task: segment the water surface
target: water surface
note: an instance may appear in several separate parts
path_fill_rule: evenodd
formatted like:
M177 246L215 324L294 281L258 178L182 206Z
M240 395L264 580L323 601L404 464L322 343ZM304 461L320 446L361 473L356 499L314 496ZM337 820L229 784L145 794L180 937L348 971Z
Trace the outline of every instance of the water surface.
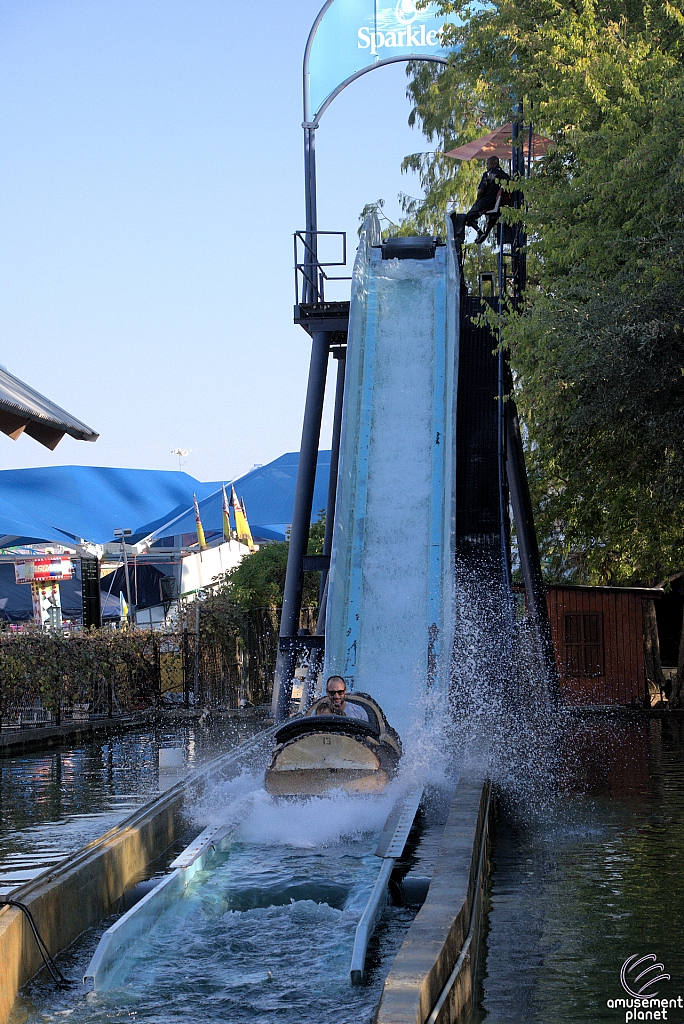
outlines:
M470 1024L574 1024L625 1021L626 1009L608 1007L608 1000L629 998L620 983L620 969L628 956L654 953L672 978L654 986L660 997L684 998L684 722L673 714L669 719L638 718L588 721L568 729L563 742L563 760L567 771L558 800L545 807L499 805L482 987ZM682 1024L684 1007L668 1009L666 1020Z
M370 951L367 984L351 987L349 973L355 930L381 865L372 853L394 797L352 797L339 793L296 803L272 799L263 789L258 776L243 776L215 790L212 799L226 817L240 805L244 818L231 849L190 885L187 896L166 910L150 932L121 961L110 992L85 994L79 987L59 994L46 977L37 979L23 991L14 1008L10 1024L24 1024L67 1019L73 1024L103 1024L108 1021L133 1020L167 1024L201 1021L210 1024L310 1024L370 1024L386 973L416 910L389 907ZM83 975L102 929L85 934L58 962L65 974L76 979Z
M193 725L162 725L38 753L0 758L0 893L7 893L112 828L138 807L203 763L251 735L256 727L251 720L230 719L230 726L220 722L204 727Z

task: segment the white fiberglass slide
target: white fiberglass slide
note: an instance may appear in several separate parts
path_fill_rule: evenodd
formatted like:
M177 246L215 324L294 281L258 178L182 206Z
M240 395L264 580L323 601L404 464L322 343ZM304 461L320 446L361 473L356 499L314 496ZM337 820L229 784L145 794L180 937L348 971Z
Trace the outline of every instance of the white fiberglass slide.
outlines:
M351 690L367 692L380 702L391 724L403 734L429 707L445 698L452 633L452 593L455 519L456 401L458 358L459 273L449 221L446 245L438 246L433 259L383 259L379 223L374 215L364 222L353 273L345 387L345 400L327 617L325 675L340 673Z

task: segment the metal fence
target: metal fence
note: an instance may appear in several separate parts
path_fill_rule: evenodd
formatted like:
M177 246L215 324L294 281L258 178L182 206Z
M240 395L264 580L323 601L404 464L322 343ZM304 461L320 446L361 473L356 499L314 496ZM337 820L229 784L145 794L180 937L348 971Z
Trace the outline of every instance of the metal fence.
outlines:
M158 707L204 707L234 709L248 704L261 705L270 702L278 644L277 614L271 609L260 609L245 616L239 634L226 636L220 643L188 627L174 632L100 630L70 634L36 631L0 633L0 725L12 729L122 715ZM313 608L303 610L302 625L312 628L315 624Z

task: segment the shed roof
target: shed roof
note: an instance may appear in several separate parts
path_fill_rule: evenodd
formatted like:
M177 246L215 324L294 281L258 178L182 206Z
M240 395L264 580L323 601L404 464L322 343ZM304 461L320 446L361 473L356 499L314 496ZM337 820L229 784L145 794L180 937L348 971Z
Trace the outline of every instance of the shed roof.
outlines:
M66 432L77 440L94 441L100 436L85 424L4 369L0 367L0 430L15 440L24 432L53 451Z
M594 593L599 592L612 594L627 593L637 594L645 598L658 599L664 596L665 592L663 588L650 588L636 587L569 584L559 584L545 583L546 590L586 591ZM512 589L517 592L524 592L524 583L513 583Z

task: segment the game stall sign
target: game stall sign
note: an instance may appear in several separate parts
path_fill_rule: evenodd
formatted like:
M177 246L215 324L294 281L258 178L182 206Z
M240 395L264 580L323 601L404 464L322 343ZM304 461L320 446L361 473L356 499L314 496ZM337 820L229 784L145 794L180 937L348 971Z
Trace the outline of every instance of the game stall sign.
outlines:
M15 563L15 581L20 584L30 584L32 589L34 622L39 625L57 628L61 625L61 605L59 581L73 578L73 565L69 555L57 555L20 561Z

